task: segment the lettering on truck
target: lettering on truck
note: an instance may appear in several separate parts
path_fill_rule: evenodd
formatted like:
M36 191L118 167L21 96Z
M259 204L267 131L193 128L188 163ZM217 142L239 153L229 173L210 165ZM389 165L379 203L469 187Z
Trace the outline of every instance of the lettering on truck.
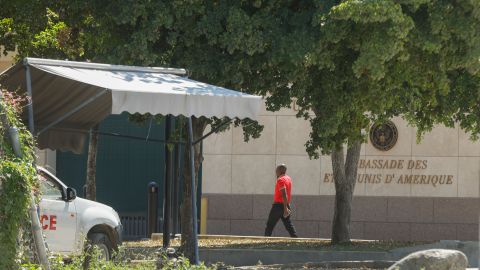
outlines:
M56 227L57 221L57 216L55 215L50 215L43 214L40 218L40 222L43 230L55 230L58 228Z

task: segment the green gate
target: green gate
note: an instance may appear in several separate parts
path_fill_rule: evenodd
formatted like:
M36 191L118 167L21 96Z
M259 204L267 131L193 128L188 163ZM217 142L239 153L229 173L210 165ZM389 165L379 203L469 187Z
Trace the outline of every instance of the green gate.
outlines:
M97 201L109 205L120 213L137 213L146 211L147 201L147 184L153 180L159 184L159 209L161 214L163 202L164 154L164 144L156 142L148 142L140 140L100 135L98 145L96 181L97 185ZM80 196L83 196L83 187L85 183L88 146L88 141L83 152L79 155L68 152L57 151L57 176L68 185L74 187ZM128 114L121 115L112 115L102 122L100 126L100 131L132 136L145 137L149 134L149 138L164 139L164 124L140 125L128 121Z
M159 226L158 231L162 231L162 225L165 164L164 155L165 149L163 143L126 138L100 135L98 143L96 181L97 201L113 207L120 215L124 224L128 238L137 238L142 237L146 234L147 184L154 180L159 186L159 200L158 204ZM83 153L79 155L74 153L57 151L56 176L66 184L76 189L80 197L84 197L83 192L86 176L88 145L87 139ZM128 121L128 114L112 115L100 124L100 132L111 133L117 133L123 135L161 140L165 140L165 129L164 124L148 124L140 125ZM198 174L197 215L201 216L200 209L202 182L202 169L201 166ZM179 188L179 202L181 202L182 179L180 179Z

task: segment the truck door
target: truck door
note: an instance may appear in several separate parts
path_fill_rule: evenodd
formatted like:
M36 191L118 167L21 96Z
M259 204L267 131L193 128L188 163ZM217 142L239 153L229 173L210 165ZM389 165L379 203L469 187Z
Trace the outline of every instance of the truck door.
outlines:
M51 252L70 253L75 251L75 243L77 240L77 216L74 201L68 202L64 201L62 197L62 188L59 183L52 179L47 175L41 173L39 176L40 187L42 194L40 204L40 220L44 235L45 235L47 244Z

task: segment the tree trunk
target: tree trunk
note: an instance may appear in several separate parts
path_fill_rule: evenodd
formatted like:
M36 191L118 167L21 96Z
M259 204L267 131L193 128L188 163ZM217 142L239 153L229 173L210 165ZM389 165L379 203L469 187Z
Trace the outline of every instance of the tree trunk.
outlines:
M357 168L360 155L361 143L359 142L354 142L347 150L347 156L345 161L344 156L343 147L335 151L331 154L336 194L335 199L334 214L332 226L332 244L337 244L348 243L351 241L350 224L352 200L357 176Z
M183 197L181 207L181 250L186 258L187 257L191 262L194 255L194 250L193 227L191 213L192 209L191 198L192 191L191 182L189 151L188 146L184 158L184 166ZM201 137L206 127L206 121L200 118L193 117L192 122L194 140ZM195 179L195 187L198 187L198 172L203 158L201 154L200 143L199 143L194 146L194 152L195 161L194 159ZM188 130L186 127L184 130ZM193 191L197 193L197 190Z
M91 129L90 133L89 146L87 164L86 190L86 199L96 201L96 161L98 145L98 135L97 133L99 129L99 125L97 124Z

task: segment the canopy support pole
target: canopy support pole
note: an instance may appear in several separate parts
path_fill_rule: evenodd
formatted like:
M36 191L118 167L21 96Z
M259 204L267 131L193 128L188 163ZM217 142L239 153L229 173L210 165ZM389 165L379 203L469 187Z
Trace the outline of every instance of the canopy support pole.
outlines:
M178 207L179 197L179 189L181 177L181 174L183 178L183 171L180 167L181 161L181 147L179 143L176 143L175 146L175 175L174 174L175 179L173 183L173 199L172 197L173 202L172 207L173 205L172 214L173 218L172 235L174 239L178 231L178 225L179 217L178 213L179 205ZM179 129L179 138L182 138L182 129L183 127L182 122L180 122L181 117L178 117L175 122Z
M32 85L31 80L31 76L30 67L27 65L25 65L26 74L26 78L27 94L30 100L29 99L28 110L28 121L29 129L33 136L34 129L33 102Z
M46 270L51 270L49 262L47 258L47 251L42 232L37 205L35 203L35 196L32 189L30 196L30 200L29 215L31 220L32 232L37 255L40 263ZM26 79L27 93L29 97L28 114L28 123L30 132L34 137L34 132L33 101L31 77L31 73L29 65L24 62L26 74ZM33 165L35 166L35 160Z
M196 196L195 175L195 171L194 160L195 156L194 149L193 138L192 115L188 119L188 142L190 157L190 161L191 187L191 199L192 211L191 216L192 214L193 237L194 245L193 264L197 265L199 262L198 252L197 225L197 217Z
M55 121L51 123L42 129L36 134L37 136L66 119L82 109L109 91L106 89L102 91L91 97L83 102L72 110L61 117Z
M171 186L173 173L172 174L173 168L173 148L172 150L166 142L164 149L165 149L165 167L164 190L163 218L163 247L165 248L169 247L170 243L170 233L171 211L171 206L172 190ZM165 140L168 141L170 140L172 131L172 115L166 115L165 130Z

